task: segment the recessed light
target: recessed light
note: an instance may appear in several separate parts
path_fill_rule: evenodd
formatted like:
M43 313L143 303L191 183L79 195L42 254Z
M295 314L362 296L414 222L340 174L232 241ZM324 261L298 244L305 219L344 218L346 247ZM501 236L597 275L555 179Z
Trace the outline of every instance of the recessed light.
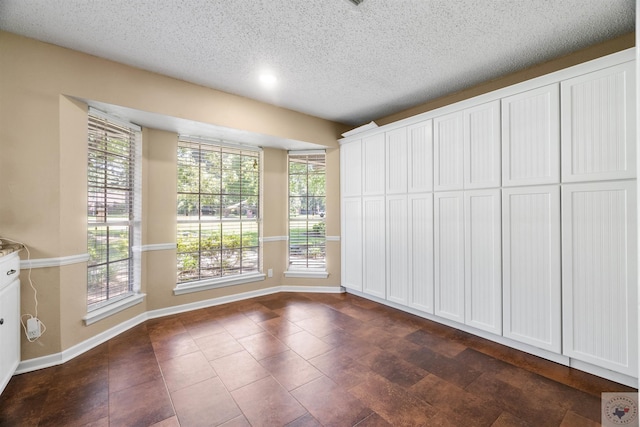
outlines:
M266 87L272 87L276 85L277 81L277 79L275 75L268 73L264 73L259 76L259 78L261 83Z

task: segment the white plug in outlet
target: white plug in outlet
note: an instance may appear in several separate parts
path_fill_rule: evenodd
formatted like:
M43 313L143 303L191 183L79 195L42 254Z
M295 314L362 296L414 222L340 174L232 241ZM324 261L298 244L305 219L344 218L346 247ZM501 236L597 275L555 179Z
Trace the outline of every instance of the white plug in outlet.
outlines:
M273 277L273 269L268 269L268 277Z
M27 333L28 339L32 340L35 339L39 338L41 334L41 325L39 319L35 318L32 317L27 320Z

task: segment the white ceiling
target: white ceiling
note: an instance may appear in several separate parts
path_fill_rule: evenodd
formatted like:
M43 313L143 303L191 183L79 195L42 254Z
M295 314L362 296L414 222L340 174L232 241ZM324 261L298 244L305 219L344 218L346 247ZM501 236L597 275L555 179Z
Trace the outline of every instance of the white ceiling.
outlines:
M474 85L633 31L635 18L635 0L366 0L357 7L343 0L0 0L0 29L84 52L198 84L355 126ZM266 89L259 84L258 74L270 70L279 80L274 88Z

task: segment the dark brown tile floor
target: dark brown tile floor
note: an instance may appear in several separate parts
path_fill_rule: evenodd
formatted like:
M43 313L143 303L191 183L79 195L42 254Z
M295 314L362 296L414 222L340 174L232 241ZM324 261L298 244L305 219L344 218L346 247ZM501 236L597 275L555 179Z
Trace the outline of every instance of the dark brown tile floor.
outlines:
M13 377L0 398L0 426L343 426L594 426L600 423L600 392L636 390L595 377L351 295L282 293L148 321L63 365Z

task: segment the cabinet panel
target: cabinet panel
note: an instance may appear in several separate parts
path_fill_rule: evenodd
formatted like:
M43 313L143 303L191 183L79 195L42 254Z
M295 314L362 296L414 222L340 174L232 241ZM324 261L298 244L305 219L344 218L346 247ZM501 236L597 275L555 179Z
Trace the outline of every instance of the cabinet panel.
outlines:
M482 190L466 191L464 195L465 221L465 324L500 335L502 331L502 308L501 233L501 218L500 189Z
M464 245L463 192L445 192L443 193L434 193L434 236L435 258L435 314L455 321L464 322Z
M386 295L388 300L402 304L407 305L408 301L408 253L409 249L408 244L408 227L407 196L388 196L386 202L387 204L386 217L387 273L387 291Z
M562 179L566 182L635 178L636 170L636 120L634 62L630 62L583 75L561 82L562 98Z
M559 93L558 84L553 84L502 99L502 182L504 186L509 186L559 183Z
M433 191L433 139L432 120L428 120L408 127L408 189L409 193L417 193Z
M360 140L351 142L340 145L341 173L341 192L343 197L357 196L361 195L362 190L361 186L362 178L362 144Z
M386 194L403 194L407 192L407 185L408 173L407 169L408 159L407 132L407 128L401 128L386 133Z
M342 286L362 292L363 288L363 240L362 231L363 223L361 198L358 197L354 198L342 198L342 208L343 214L342 219L341 256L342 282Z
M558 185L536 187L503 189L503 210L502 214L503 226L503 336L547 350L561 353L561 315L560 248L560 197Z
M563 349L565 355L631 376L637 376L637 340L638 336L637 293L637 249L636 184L629 181L613 182L564 185L562 191L563 278Z
M500 101L494 101L464 111L464 188L468 189L500 187L500 174L501 170L500 161Z
M385 134L381 133L369 137L363 138L362 143L363 178L362 187L362 195L384 195L385 191Z
M20 333L21 331L19 322L20 316L19 310L20 304L20 281L16 279L9 284L0 288L0 318L3 322L0 326L0 358L0 394L2 392L13 375L21 359L20 352Z
M409 196L408 202L409 206L408 232L409 248L408 265L409 277L409 306L433 314L434 310L433 302L434 296L434 273L433 228L433 194L417 194Z
M364 273L363 292L381 298L385 298L385 284L386 272L385 265L386 261L385 240L385 197L365 197L363 200L363 236L364 248L363 253Z
M434 191L463 189L463 112L457 112L434 119Z

